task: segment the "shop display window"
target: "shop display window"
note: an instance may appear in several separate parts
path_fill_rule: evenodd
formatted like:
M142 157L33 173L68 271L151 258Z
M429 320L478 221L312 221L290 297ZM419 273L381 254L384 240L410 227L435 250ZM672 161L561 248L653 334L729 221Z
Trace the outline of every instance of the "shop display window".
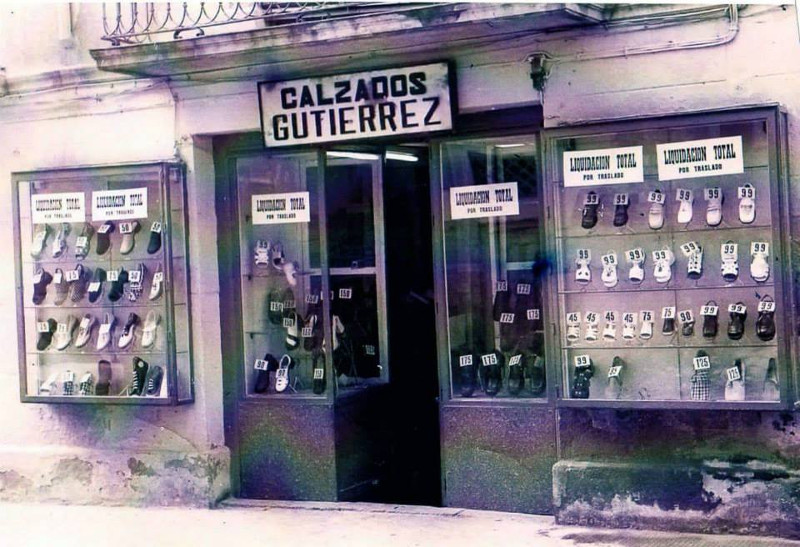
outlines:
M190 342L186 224L182 165L153 164L128 167L45 171L13 175L15 211L14 220L16 245L22 401L30 402L149 404L173 404L193 401Z

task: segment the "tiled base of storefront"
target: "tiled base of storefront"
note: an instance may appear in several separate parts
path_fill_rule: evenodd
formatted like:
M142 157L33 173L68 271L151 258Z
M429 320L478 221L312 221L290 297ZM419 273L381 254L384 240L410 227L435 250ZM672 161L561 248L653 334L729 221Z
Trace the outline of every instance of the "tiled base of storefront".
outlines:
M656 464L561 460L553 467L554 500L556 520L560 524L637 528L708 533L729 533L780 536L796 539L800 537L800 471L756 460L734 463L716 460L672 465Z
M227 448L216 448L203 452L142 451L128 450L110 451L68 447L50 447L32 448L0 447L0 500L13 501L48 501L84 504L160 506L178 505L183 506L210 507L229 493L230 457Z

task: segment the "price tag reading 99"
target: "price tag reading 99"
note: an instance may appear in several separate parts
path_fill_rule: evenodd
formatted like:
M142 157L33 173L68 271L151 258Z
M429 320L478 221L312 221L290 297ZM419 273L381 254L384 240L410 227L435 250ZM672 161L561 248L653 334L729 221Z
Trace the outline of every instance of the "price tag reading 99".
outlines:
M718 187L713 187L709 188L705 188L704 192L706 201L714 200L716 199L720 199L721 195L721 189Z
M626 254L628 261L636 263L636 262L640 262L644 260L645 254L642 248L636 248L627 251Z
M583 368L591 366L591 358L587 355L578 355L574 357L574 364L576 368Z
M719 308L715 305L705 305L701 307L701 316L717 316Z
M683 202L693 202L693 191L686 189L682 189L678 188L676 192L676 200Z
M744 186L738 187L738 199L755 199L756 195L756 190L753 186L748 185Z
M729 242L721 244L721 253L722 259L733 260L737 259L738 253L738 244Z
M617 257L616 253L612 253L605 255L604 254L601 258L604 266L613 266L617 264Z
M769 255L769 242L755 242L755 241L751 243L751 254L758 254Z
M658 191L651 191L648 195L648 202L652 203L663 204L665 203L665 196L662 192Z
M614 205L618 205L623 206L629 205L629 195L626 193L618 193L620 194L615 194L614 199Z
M776 305L774 301L760 301L758 305L758 312L765 312L767 313L774 312L776 308Z
M463 355L459 357L459 365L460 367L471 366L473 365L473 356L471 355Z
M728 313L745 314L746 312L746 305L739 303L735 304L730 304L728 308Z
M594 192L590 192L585 196L584 201L584 205L595 205L599 204L599 196Z
M591 251L588 249L578 249L577 252L577 256L578 260L583 261L587 261L587 262L591 260Z
M655 262L664 261L668 260L668 255L666 250L657 250L652 252L653 261Z
M681 250L683 254L687 257L689 257L700 250L700 246L694 241L690 241L681 245Z

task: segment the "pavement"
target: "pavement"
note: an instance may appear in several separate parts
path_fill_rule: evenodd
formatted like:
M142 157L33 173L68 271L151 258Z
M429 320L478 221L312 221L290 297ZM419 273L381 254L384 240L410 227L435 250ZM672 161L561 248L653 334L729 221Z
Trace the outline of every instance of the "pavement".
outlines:
M348 546L428 546L445 547L454 546L617 547L767 547L800 546L800 541L725 535L707 535L557 526L552 517L460 509L354 503L260 502L232 500L215 509L167 508L147 508L8 503L0 503L0 546L5 547L54 546L151 547L170 546L261 547Z

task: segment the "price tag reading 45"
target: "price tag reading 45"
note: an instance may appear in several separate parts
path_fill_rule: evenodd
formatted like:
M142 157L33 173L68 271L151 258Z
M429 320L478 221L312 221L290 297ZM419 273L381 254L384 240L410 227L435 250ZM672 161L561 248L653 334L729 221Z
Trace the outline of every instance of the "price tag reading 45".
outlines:
M721 246L721 256L723 260L736 260L738 256L738 243L723 243Z
M693 364L694 370L707 370L711 368L710 358L707 356L700 356L693 359Z
M770 312L774 312L776 308L776 305L774 301L761 301L758 305L758 312L764 312L768 313Z
M567 323L571 325L578 324L580 323L581 319L581 314L578 312L571 312L567 314L566 319Z
M628 312L627 312L623 314L623 318L622 319L624 324L632 325L637 323L637 317L636 313Z
M747 309L745 305L740 303L736 303L738 304L730 304L728 308L729 313L745 314Z
M591 364L591 358L587 355L578 355L574 357L574 364L576 368L580 368L589 367Z
M610 323L614 323L616 320L616 312L614 311L606 311L604 315L605 320Z
M676 200L684 202L693 202L693 194L692 190L678 188L676 192Z
M662 192L658 191L651 191L648 195L648 202L652 203L663 204L665 203L665 196Z
M640 262L644 260L645 254L642 248L637 248L626 251L626 255L629 262Z
M598 314L594 312L586 312L585 316L587 324L596 325L598 322Z
M619 194L615 194L614 199L614 205L620 205L622 206L629 205L629 195L626 193L621 193Z
M601 258L603 265L608 266L612 266L617 264L617 257L616 253L612 252L612 253L604 255Z

